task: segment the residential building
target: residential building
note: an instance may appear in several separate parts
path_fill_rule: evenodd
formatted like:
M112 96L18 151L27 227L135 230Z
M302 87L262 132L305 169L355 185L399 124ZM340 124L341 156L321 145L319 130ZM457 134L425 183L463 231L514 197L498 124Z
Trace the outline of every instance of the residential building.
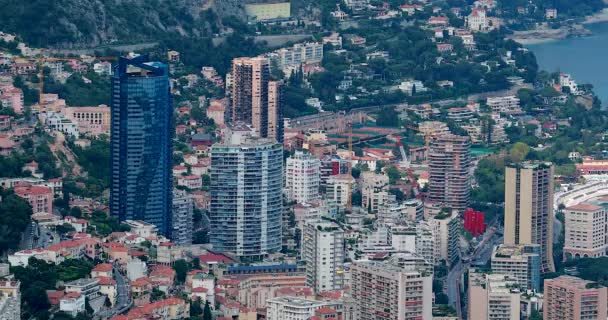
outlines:
M308 320L314 317L317 310L328 307L340 312L342 311L342 302L336 301L320 301L289 297L277 297L279 298L274 298L267 301L267 309L266 320Z
M270 71L268 59L263 57L256 57L252 58L238 58L233 60L233 64L232 75L233 79L232 96L232 106L231 119L232 123L242 122L251 125L261 137L268 137L268 103L269 99L268 95Z
M581 203L569 207L564 210L565 224L565 241L563 250L565 259L590 258L594 258L606 256L606 250L608 249L607 236L607 229L608 215L604 207L588 203Z
M432 217L430 223L433 231L434 241L434 254L435 258L433 262L437 263L443 260L447 263L450 264L456 261L460 255L459 245L460 223L456 211L452 214L442 212Z
M81 313L85 312L86 308L86 300L84 295L74 292L66 293L60 300L60 306L59 310L67 313L74 317Z
M362 203L362 207L368 210L368 212L376 213L388 202L389 198L388 188L389 184L389 176L382 174L378 174L369 171L361 172L361 185Z
M274 56L278 64L279 68L283 69L287 67L298 67L304 64L311 64L320 63L323 59L323 44L319 42L308 42L304 43L299 43L287 48L284 48L274 51L272 55Z
M507 245L502 244L495 247L492 253L491 260L491 269L493 273L509 275L517 282L519 287L522 291L533 290L540 293L541 285L541 279L540 268L541 264L540 255L540 246L536 244Z
M571 276L564 275L557 278L544 280L544 288L543 319L548 320L572 320L595 319L606 319L607 313L608 289L596 283Z
M295 201L298 203L309 203L315 200L319 199L320 175L320 160L311 154L300 151L295 151L297 152L286 160L285 180L285 189L287 198L291 201Z
M338 204L339 207L343 209L347 208L347 207L350 202L351 193L353 192L353 187L355 180L351 175L347 174L340 174L331 176L327 179L326 192L325 194L326 198L331 200Z
M0 280L0 320L17 320L21 319L21 304L20 281L10 281Z
M79 133L95 136L102 134L110 134L111 126L111 112L110 107L103 105L95 107L66 107L61 110L61 113L68 119L77 124Z
M468 296L468 301L473 302L468 304L468 311L469 319L508 320L520 320L520 291L517 287L517 281L504 274L486 274L469 269Z
M506 113L508 114L521 112L520 105L520 99L515 96L505 96L501 97L487 97L486 103L493 113Z
M282 144L284 136L283 122L284 96L284 86L283 82L277 81L268 81L268 137L275 139Z
M351 267L351 296L356 301L354 319L416 320L414 319L432 320L432 305L433 301L432 284L432 274L427 273L425 268L416 267L410 268L403 267L391 262L367 261L355 261Z
M283 151L282 146L272 139L257 138L249 135L242 136L235 132L227 133L226 142L214 145L211 149L210 192L211 198L209 216L211 225L210 240L216 251L230 252L242 257L259 257L281 249L281 236L283 168Z
M306 262L306 271L307 285L311 287L317 293L342 289L344 278L344 260L345 256L344 247L344 232L337 224L327 221L318 220L306 223L302 232L302 250L301 254L302 260Z
M171 240L177 244L182 245L187 245L192 243L193 226L193 222L194 200L186 191L174 189L173 193L172 220L172 229Z
M112 79L112 97L111 154L110 213L121 221L130 220L141 220L156 225L163 235L170 236L171 231L172 181L171 172L172 150L172 120L173 110L171 101L168 71L166 64L158 62L148 62L146 55L133 58L120 58Z
M431 142L428 156L429 160L429 185L428 200L462 212L469 206L470 194L471 142L469 137L450 134L434 136Z
M226 111L229 107L229 100L226 98L222 99L216 100L211 100L206 112L207 117L213 120L216 125L221 126L225 125Z
M512 245L521 244L537 244L541 246L541 273L554 272L553 256L552 252L553 242L553 194L554 190L553 167L552 163L530 162L506 166L505 171L505 203L504 244Z
M157 235L158 231L158 227L153 224L138 220L127 220L123 222L131 228L130 232L135 234L141 237L146 238Z
M24 199L28 201L32 208L33 214L40 213L48 213L53 214L53 204L54 194L52 189L48 187L36 185L22 185L18 186L15 186L14 189L15 194Z
M473 32L482 32L490 30L490 19L488 18L485 10L481 8L474 8L471 13L471 14L466 17L465 22L467 29Z

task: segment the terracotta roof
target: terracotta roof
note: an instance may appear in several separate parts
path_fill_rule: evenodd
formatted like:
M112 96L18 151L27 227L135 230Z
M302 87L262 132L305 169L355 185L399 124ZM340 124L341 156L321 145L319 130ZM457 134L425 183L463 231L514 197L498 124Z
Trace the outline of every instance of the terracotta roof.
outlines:
M99 285L116 285L116 281L113 278L109 277L97 277L98 281L99 281Z
M112 271L113 267L112 264L107 263L103 263L95 266L92 271L99 272L108 272Z

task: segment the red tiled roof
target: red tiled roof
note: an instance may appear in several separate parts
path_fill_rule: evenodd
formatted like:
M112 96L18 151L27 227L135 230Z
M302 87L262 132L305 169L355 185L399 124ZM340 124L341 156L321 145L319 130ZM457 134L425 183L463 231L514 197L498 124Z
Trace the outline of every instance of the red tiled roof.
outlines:
M602 207L589 203L580 203L566 208L566 210L581 211L595 211L600 210L603 208Z
M97 277L98 281L99 281L99 285L116 285L116 281L113 278L109 277Z
M113 267L112 264L107 263L103 263L95 266L92 271L99 272L108 272L112 271Z

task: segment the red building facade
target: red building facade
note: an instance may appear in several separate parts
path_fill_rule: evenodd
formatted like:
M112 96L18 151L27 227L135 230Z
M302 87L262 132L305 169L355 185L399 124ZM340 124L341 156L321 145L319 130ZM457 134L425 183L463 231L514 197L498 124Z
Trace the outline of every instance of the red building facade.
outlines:
M464 211L464 228L475 237L479 236L485 232L486 226L484 219L484 212L476 211L470 208Z

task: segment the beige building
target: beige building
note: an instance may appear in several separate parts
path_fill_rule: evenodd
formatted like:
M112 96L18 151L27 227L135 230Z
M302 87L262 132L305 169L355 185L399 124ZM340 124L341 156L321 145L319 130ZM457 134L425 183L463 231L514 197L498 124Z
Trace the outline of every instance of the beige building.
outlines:
M530 162L507 166L505 176L505 207L504 244L510 245L523 244L540 244L541 264L541 273L554 272L553 254L552 250L553 240L553 195L554 191L553 170L552 163Z
M345 174L340 174L331 176L327 179L326 188L326 198L335 202L341 209L346 209L351 194L353 190L354 179L351 175Z
M433 295L432 290L432 274L426 273L426 267L402 267L392 263L375 261L356 261L351 267L351 296L356 302L354 319L365 320L381 319L386 320L431 320Z
M237 58L233 60L233 66L232 73L233 81L232 100L233 98L231 119L233 123L240 122L251 124L261 137L267 137L268 131L268 95L269 69L269 62L267 58L261 57L256 57L252 58Z
M432 229L432 233L434 238L433 244L434 248L434 262L437 263L443 260L450 264L455 261L456 261L459 256L459 242L460 226L457 214L455 212L452 214L441 213L432 217L430 221L430 225Z
M520 292L517 288L517 281L504 274L483 274L470 269L469 274L469 282L468 301L473 302L468 304L468 309L469 319L474 320L520 320Z
M491 258L491 269L493 273L511 275L518 283L519 287L522 291L533 290L539 292L541 288L540 267L540 246L536 244L508 245L503 245L495 246Z
M565 242L563 252L566 259L591 257L592 258L602 257L606 255L607 244L606 239L607 233L606 229L607 223L607 216L606 211L603 207L588 203L581 203L565 209Z
M61 110L65 117L78 125L78 131L81 133L96 136L100 134L110 134L111 116L109 107L105 105L101 105L96 107L66 107Z
M607 319L607 309L608 289L592 282L569 276L561 276L557 278L544 280L544 311L543 320L572 320L595 319Z

